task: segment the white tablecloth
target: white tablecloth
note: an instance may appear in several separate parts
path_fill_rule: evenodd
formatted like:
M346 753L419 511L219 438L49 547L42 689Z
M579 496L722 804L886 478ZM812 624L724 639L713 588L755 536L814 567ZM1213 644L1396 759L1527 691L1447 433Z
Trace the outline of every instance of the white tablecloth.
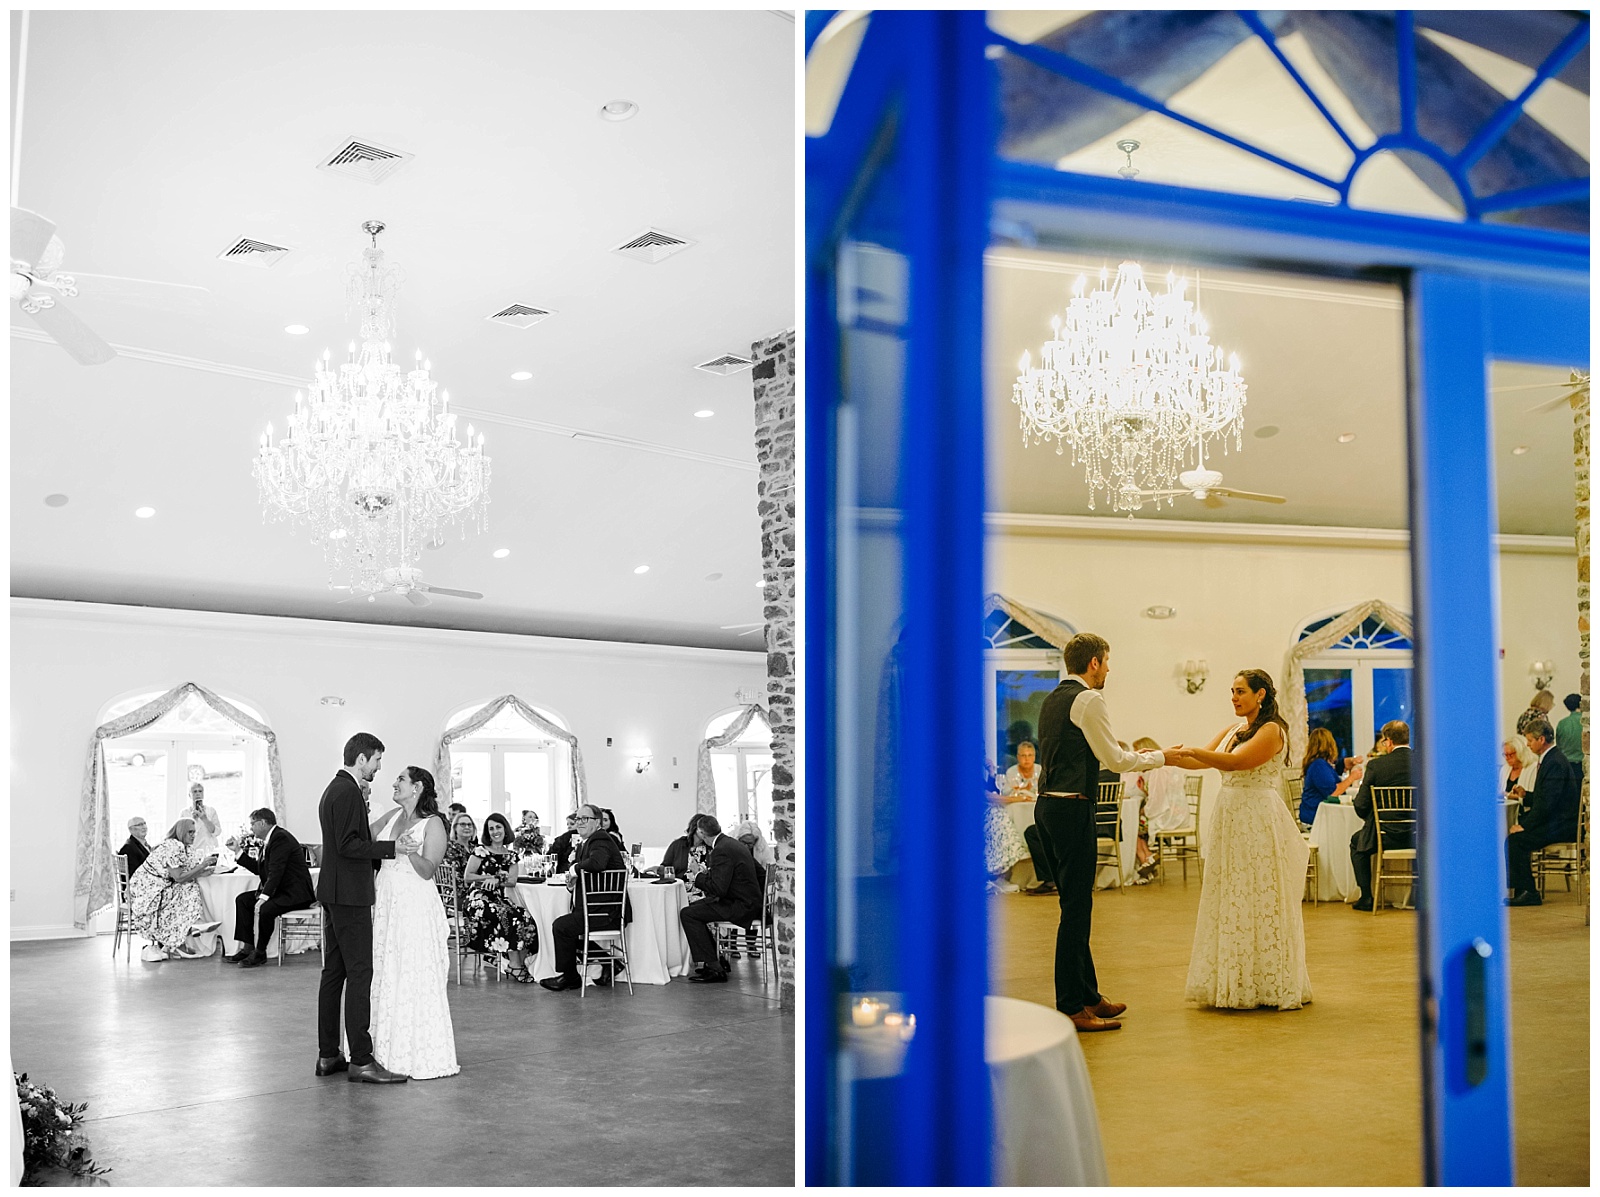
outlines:
M1319 900L1353 902L1359 897L1359 888L1356 884L1350 850L1350 838L1361 828L1362 820L1352 807L1343 803L1322 802L1318 805L1309 840L1318 848L1318 866L1317 895Z
M687 976L694 966L678 916L689 901L682 881L660 886L649 881L634 881L629 883L629 897L634 917L627 929L629 968L634 984L666 985L675 976ZM528 964L536 980L556 975L552 921L572 910L570 894L564 883L559 885L519 883L516 890L533 916L538 930L539 952Z
M240 867L232 872L215 874L199 878L198 883L210 919L219 920L223 926L199 938L200 950L207 954L213 953L218 942L226 946L232 942L236 915L235 900L240 894L258 887L259 877L254 873ZM295 941L291 954L312 950L316 946L305 939ZM277 951L278 931L276 925L267 948L268 955L275 955ZM311 874L314 887L320 870L312 868Z
M1136 847L1140 798L1138 794L1122 799L1122 833L1119 849L1121 884L1132 884L1137 877L1137 860ZM1004 807L1021 834L1036 821L1036 802L1010 803ZM1096 888L1110 888L1118 883L1118 872L1107 865L1100 869L1096 879Z
M987 996L985 1002L986 1034L985 1057L990 1073L994 1114L993 1183L997 1186L1107 1186L1108 1179L1092 1089L1075 1028L1067 1017L1047 1007L1010 998Z

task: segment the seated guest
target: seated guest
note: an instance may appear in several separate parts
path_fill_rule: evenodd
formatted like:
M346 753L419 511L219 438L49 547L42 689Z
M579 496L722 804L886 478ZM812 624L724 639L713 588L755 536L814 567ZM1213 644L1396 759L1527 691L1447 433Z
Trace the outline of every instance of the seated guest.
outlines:
M545 851L545 839L539 825L537 813L531 810L522 810L521 815L521 823L517 829L514 841L518 851L525 855L543 855Z
M1125 796L1140 795L1140 809L1136 853L1139 876L1135 884L1147 884L1156 870L1159 861L1149 845L1150 831L1174 830L1185 825L1189 817L1187 799L1184 790L1184 771L1176 766L1162 766L1145 772L1134 772L1121 775ZM1161 751L1161 745L1151 737L1142 737L1134 742L1133 749L1139 751Z
M129 838L117 853L127 857L129 877L144 863L151 850L147 840L148 829L146 820L140 816L135 816L128 821Z
M461 802L451 802L447 809L447 817L452 819L458 815L467 813L466 807Z
M697 878L697 887L703 896L680 911L680 921L698 970L689 980L696 982L715 983L727 982L727 973L716 947L710 923L724 920L746 928L760 914L761 894L753 858L744 843L722 833L720 825L713 815L701 814L696 819L696 840L708 848L708 866Z
M765 895L769 868L775 863L775 853L762 834L756 820L745 820L734 829L733 835L750 850L754 862L759 886ZM757 929L753 925L746 933L747 948L752 952L756 951Z
M986 805L984 831L985 870L988 875L988 893L1013 893L1019 887L1008 879L1013 868L1028 856L1028 847L1011 817L1003 808L1008 803L1026 801L1022 796L1009 793L1007 775L999 775L992 764L985 762L985 787Z
M469 948L491 961L506 960L505 972L514 980L529 985L535 980L524 964L527 953L538 951L537 923L516 892L517 860L511 826L505 816L495 811L486 816L481 844L473 849L463 873L464 892L461 904L467 927Z
M1581 712L1582 696L1576 692L1566 696L1563 703L1569 713L1555 725L1556 745L1568 761L1580 786L1584 775L1584 755L1582 749L1583 725Z
M575 833L576 814L571 814L566 817L567 830L553 839L550 845L550 852L556 856L556 871L562 873L567 872L570 866L570 861L576 841L582 838Z
M1521 783L1525 772L1530 786L1536 771L1538 758L1529 752L1526 739L1523 735L1515 733L1504 742L1502 748L1506 766L1502 790L1509 797L1513 788Z
M1577 837L1580 801L1578 780L1560 748L1554 743L1554 731L1547 720L1529 721L1524 731L1528 747L1538 760L1535 782L1531 795L1522 784L1512 789L1512 795L1525 801L1517 823L1511 828L1506 844L1508 878L1513 896L1506 904L1516 906L1535 906L1543 904L1533 878L1531 866L1532 853L1550 844L1574 842Z
M1373 910L1372 865L1378 842L1371 789L1411 785L1409 736L1409 725L1399 720L1384 724L1375 754L1366 764L1360 789L1353 803L1354 810L1363 817L1363 825L1352 837L1350 843L1353 868L1361 895L1353 908L1359 911ZM1413 847L1410 831L1385 832L1384 849Z
M1042 772L1036 762L1036 745L1030 740L1023 740L1016 747L1017 762L1007 770L1002 792L1006 794L1008 801L1035 801L1038 796L1038 785Z
M687 876L689 863L694 847L694 829L697 816L692 816L684 835L673 840L666 849L660 865L645 871L646 875L660 875L665 868L672 868L676 879L682 879Z
M576 845L573 851L568 884L573 893L574 906L570 912L555 919L551 924L558 975L540 981L540 985L553 991L581 988L577 971L580 939L586 927L581 905L587 877L595 873L624 869L621 851L617 841L601 827L601 808L585 803L574 816ZM588 930L618 930L614 915L599 915L599 923L591 919ZM609 956L600 948L600 955L607 961L598 984L610 984L612 969ZM591 955L598 946L591 945Z
M1522 713L1517 720L1516 731L1525 734L1527 729L1526 725L1540 718L1549 721L1554 705L1554 696L1549 690L1539 689L1531 701L1529 708Z
M617 823L614 813L610 808L599 808L602 822L602 828L615 839L620 848L625 849L625 841Z
M1330 730L1322 727L1311 729L1306 753L1302 765L1302 790L1298 817L1302 827L1314 824L1317 808L1323 801L1332 796L1339 785L1340 779L1334 763L1338 757L1338 746Z
M217 855L197 856L191 847L196 835L193 819L179 818L162 842L153 848L138 871L130 879L128 890L131 930L149 940L153 950L144 958L165 959L171 954L184 958L200 958L198 936L215 929L221 924L208 919L197 879L214 871Z
M478 833L475 821L463 810L453 816L451 824L451 837L446 846L445 853L441 864L450 866L458 879L462 876L477 840Z
M246 968L257 967L267 960L266 949L280 914L311 907L317 898L301 844L287 829L277 826L275 813L267 807L250 812L250 830L260 847L238 855L237 864L260 877L258 888L237 895L233 938L241 945L236 953L223 959ZM238 842L230 838L227 845L231 851L238 848Z

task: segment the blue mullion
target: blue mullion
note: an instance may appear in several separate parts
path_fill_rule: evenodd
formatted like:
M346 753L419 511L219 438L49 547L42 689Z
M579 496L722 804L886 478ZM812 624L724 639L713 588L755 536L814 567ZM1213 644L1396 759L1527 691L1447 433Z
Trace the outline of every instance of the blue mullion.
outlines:
M1528 100L1541 85L1560 71L1589 43L1589 21L1580 21L1545 60L1533 78L1518 96L1506 102L1480 130L1455 159L1456 167L1463 175L1497 144L1522 113Z
M1396 11L1395 23L1398 87L1401 116L1401 134L1412 138L1417 137L1416 43L1414 14L1409 11Z
M1583 178L1521 189L1484 198L1477 200L1477 207L1480 212L1491 212L1521 209L1588 199L1590 192L1590 182L1588 178Z
M1261 20L1258 14L1252 11L1238 11L1237 15L1255 32L1302 91L1353 153L1360 154L1360 149L1285 55L1272 33Z
M1266 161L1316 182L1336 192L1343 192L1340 183L1250 144L1169 108L1157 100L1071 57L1036 46L1024 45L991 31L986 35L991 43L1001 45L1011 53L1046 70L1159 114Z

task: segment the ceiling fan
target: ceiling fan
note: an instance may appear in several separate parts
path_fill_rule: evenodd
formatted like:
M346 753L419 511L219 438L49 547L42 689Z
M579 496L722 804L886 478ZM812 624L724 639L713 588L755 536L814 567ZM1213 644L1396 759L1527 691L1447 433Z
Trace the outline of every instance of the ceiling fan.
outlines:
M1578 397L1588 390L1590 381L1589 372L1573 370L1566 380L1532 384L1516 387L1495 388L1494 393L1513 391L1541 389L1552 387L1565 388L1565 393L1524 410L1529 414L1541 414L1553 411L1562 406L1575 407Z
M1178 480L1182 489L1147 491L1135 492L1139 498L1164 498L1182 495L1188 495L1203 502L1206 507L1217 508L1225 506L1224 500L1230 498L1281 504L1287 501L1283 496L1244 491L1222 486L1223 476L1219 471L1201 468L1180 473Z
M58 297L72 298L78 294L76 278L59 270L66 252L51 220L29 210L11 207L11 267L10 296L27 315L81 365L105 364L117 356L117 352L73 313L57 303Z
M414 606L425 607L431 605L430 594L435 594L472 600L482 600L483 593L428 585L423 579L423 572L416 567L403 566L383 570L377 583L359 583L353 588L355 592L339 602L349 602L364 598L375 602L378 594L392 593L401 595Z

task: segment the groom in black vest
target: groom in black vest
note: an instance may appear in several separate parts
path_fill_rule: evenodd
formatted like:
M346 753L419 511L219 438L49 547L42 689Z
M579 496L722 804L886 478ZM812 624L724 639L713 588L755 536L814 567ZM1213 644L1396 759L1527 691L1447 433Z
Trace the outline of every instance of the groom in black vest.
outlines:
M323 842L323 858L316 894L324 909L324 961L318 999L319 1056L315 1072L320 1077L347 1070L349 1082L395 1083L408 1081L409 1077L385 1069L374 1060L370 1029L370 991L372 979L372 909L375 902L375 873L383 859L394 859L396 846L392 840L373 840L362 785L371 782L380 767L384 744L368 732L354 735L343 748L344 767L327 786L318 808ZM348 1063L340 1052L340 992L343 996L345 1030L351 1052Z
M1089 943L1097 843L1095 808L1101 766L1118 773L1148 770L1168 763L1168 754L1161 751L1137 752L1121 748L1113 731L1102 692L1109 670L1109 643L1093 633L1079 633L1063 650L1067 677L1044 701L1039 720L1039 758L1042 771L1035 818L1061 907L1055 958L1056 1006L1081 1031L1119 1030L1126 1004L1107 1001L1099 991Z

